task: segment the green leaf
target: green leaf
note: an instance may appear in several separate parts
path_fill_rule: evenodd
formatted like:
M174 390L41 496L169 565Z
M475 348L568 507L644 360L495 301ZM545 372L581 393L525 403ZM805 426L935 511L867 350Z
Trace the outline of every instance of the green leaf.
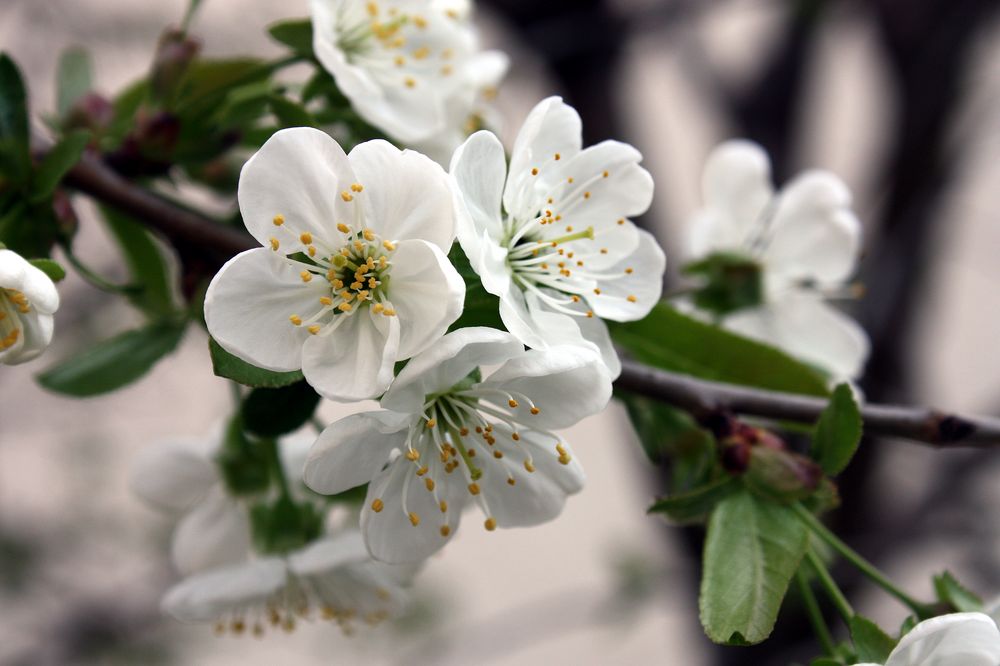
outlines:
M158 322L140 329L129 331L99 343L77 356L55 365L38 376L41 385L54 392L80 397L92 396L116 390L138 379L151 369L158 361L176 348L185 330L183 325L171 322Z
M461 276L466 284L465 302L462 314L457 321L452 324L448 331L466 327L481 326L506 330L499 315L499 298L485 290L479 276L472 267L460 245L456 241L449 252L448 258Z
M680 524L702 523L717 504L739 490L739 483L735 478L727 476L688 492L668 496L659 499L648 509L648 513L664 513L671 521Z
M294 53L309 58L313 58L313 49L312 26L311 21L307 19L283 21L273 24L267 29L273 39L289 47Z
M825 472L832 476L840 473L848 464L855 453L860 442L862 431L861 415L851 389L847 384L840 384L835 388L828 405L821 414L816 426L811 455L820 464Z
M809 497L817 490L823 477L822 469L812 460L797 453L761 446L755 446L750 449L749 465L744 477L748 487L758 494L766 498L781 502L795 501Z
M57 69L57 112L60 118L64 118L76 102L85 94L93 89L92 78L92 65L90 57L87 51L81 48L69 48L62 52L59 59Z
M709 521L699 602L701 622L709 638L716 642L735 645L760 643L770 635L790 581L800 563L808 545L808 531L790 508L761 500L747 492L738 492L719 502Z
M316 125L315 121L312 116L304 107L281 95L271 95L268 101L272 111L281 124L283 128L296 127L311 127Z
M244 385L257 388L278 388L290 385L302 380L304 375L299 371L283 372L276 372L259 368L248 363L230 353L221 347L214 339L209 338L209 349L215 375L224 378L232 380Z
M165 255L166 249L161 249L150 233L140 224L129 217L107 206L101 206L100 210L111 234L118 244L129 270L131 282L142 287L141 291L129 297L133 304L144 311L148 316L157 317L176 312L174 280L176 276L170 261Z
M764 302L763 268L758 262L743 256L726 253L715 253L700 261L686 265L682 270L683 274L699 276L705 284L693 293L692 299L697 308L719 315L725 315L740 309L758 306Z
M50 198L65 175L80 159L90 139L90 133L85 130L76 130L65 135L46 155L33 176L31 198L35 203Z
M66 272L64 268L57 262L46 258L30 259L29 263L37 268L47 275L53 282L58 282L65 278Z
M854 615L850 621L850 627L851 637L856 649L859 662L885 663L897 641L884 632L875 622L861 615Z
M681 313L665 303L659 303L644 320L625 324L614 324L609 327L614 341L639 361L664 369L707 379L786 392L822 396L827 395L826 381L817 370L772 347L739 336Z
M933 581L936 594L939 601L949 604L957 612L983 612L983 603L982 599L962 585L950 572L946 571L941 574L934 576Z
M0 187L6 179L18 185L26 183L30 173L30 153L27 102L27 93L19 69L9 56L3 52L0 56Z
M270 458L266 447L270 442L263 443L249 439L243 429L242 415L238 413L231 418L226 430L222 446L215 459L223 482L230 495L239 496L254 495L267 490L271 482Z
M280 388L255 388L245 399L243 405L243 415L245 427L248 432L263 437L276 437L294 431L306 423L313 414L320 398L313 388L303 380Z

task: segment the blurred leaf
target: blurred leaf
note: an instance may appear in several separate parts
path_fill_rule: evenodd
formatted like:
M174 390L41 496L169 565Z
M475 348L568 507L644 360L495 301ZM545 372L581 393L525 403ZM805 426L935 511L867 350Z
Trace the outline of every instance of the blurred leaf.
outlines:
M163 253L169 250L161 249L152 236L144 227L127 216L107 206L100 207L106 225L122 251L131 279L131 283L141 286L141 291L129 297L132 303L149 315L154 317L170 314L177 310L173 280L175 276L168 259Z
M214 339L209 338L209 347L214 373L217 376L235 381L246 386L265 388L279 388L293 384L303 379L302 371L276 372L259 368L240 359L222 348Z
M248 432L263 437L276 437L294 431L306 423L313 414L321 398L310 385L303 380L280 388L257 388L251 391L243 403L243 412L244 425Z
M92 90L92 63L88 52L81 48L68 48L61 53L57 68L57 112L60 118L65 118L72 107L83 95Z
M228 59L196 59L189 67L178 92L175 110L184 120L196 120L203 115L208 116L214 111L221 100L235 88L268 79L272 71L264 61L254 58L232 58Z
M859 662L885 663L897 641L885 633L875 622L861 615L856 615L849 620L851 637L856 649Z
M33 177L31 199L35 202L40 202L51 197L54 191L65 175L80 159L90 139L90 133L85 130L77 130L67 134L48 151L35 173Z
M822 396L828 395L825 380L816 370L772 347L739 336L681 313L665 303L659 303L644 320L624 324L612 324L610 328L614 342L623 348L639 361L661 368L706 379L793 393Z
M708 524L699 604L701 622L709 638L718 643L741 645L760 643L770 635L790 581L798 567L808 545L808 531L790 508L760 500L748 492L738 492L722 500L713 512Z
M685 493L671 495L659 499L648 509L648 513L663 513L672 521L679 524L699 523L704 521L718 503L740 489L740 484L734 477L726 476L715 481Z
M471 265L459 243L455 242L447 256L466 284L466 292L463 313L449 328L449 332L459 328L481 326L506 330L499 314L499 298L485 290L479 277Z
M698 308L720 316L740 309L760 305L764 300L763 272L761 265L751 259L742 256L725 253L715 253L700 261L688 264L682 270L683 274L699 276L705 284L693 293L692 300Z
M312 25L310 19L292 20L279 22L269 26L268 31L272 38L288 47L296 54L309 58L313 58L313 48Z
M29 263L37 268L47 275L53 282L58 282L65 278L66 272L64 268L57 262L46 258L30 259Z
M47 256L60 234L59 224L50 201L29 205L26 199L16 192L15 199L0 216L0 240L10 249L26 257L38 257Z
M850 385L840 384L835 388L828 405L821 414L816 426L811 453L812 457L820 464L826 473L832 476L838 474L845 469L857 450L862 434L862 419Z
M823 472L819 465L811 459L793 452L761 446L755 446L750 449L750 462L744 477L748 487L758 494L766 498L781 502L787 502L803 499L810 496L817 490L823 477Z
M268 100L271 110L280 122L283 128L296 127L311 127L316 125L315 121L311 115L302 105L298 104L287 98L280 95L271 95Z
M92 396L112 391L127 385L143 376L162 358L174 350L182 338L185 328L183 324L172 322L158 322L140 329L129 331L99 343L77 356L62 362L41 373L38 377L40 384L51 391L78 397Z
M6 180L16 185L22 185L27 182L30 172L30 144L26 90L18 67L6 53L0 53L0 189Z
M268 443L261 443L250 439L244 431L242 416L238 413L230 419L225 434L225 438L216 459L223 482L230 494L235 496L252 495L266 491L271 483L270 457L265 447Z
M837 485L826 476L821 481L817 489L809 496L801 502L812 514L820 515L839 506L841 502Z
M983 612L983 603L982 599L962 585L950 572L946 571L941 574L934 576L933 580L935 592L939 601L949 604L957 612Z

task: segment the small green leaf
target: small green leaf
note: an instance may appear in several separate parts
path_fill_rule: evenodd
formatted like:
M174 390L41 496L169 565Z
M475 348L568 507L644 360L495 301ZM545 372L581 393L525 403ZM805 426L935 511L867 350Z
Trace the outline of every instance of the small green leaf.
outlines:
M133 304L150 316L157 317L176 312L174 279L176 279L175 271L165 253L170 250L161 249L150 233L140 224L129 217L107 206L101 206L100 209L106 224L113 238L117 241L129 270L132 283L141 286L141 291L129 297Z
M854 615L850 621L850 627L851 637L856 649L858 660L862 662L884 663L895 646L897 641L884 632L875 622L861 615Z
M465 327L482 326L501 329L505 329L499 314L499 298L485 290L479 276L472 267L460 245L456 241L448 254L449 259L466 283L466 291L464 307L462 314L450 327L450 331Z
M821 414L816 426L811 455L822 467L825 472L832 476L840 473L846 467L857 450L862 434L862 422L860 413L851 388L846 384L840 384L835 389L826 408Z
M69 48L62 52L59 59L57 69L57 112L60 118L64 118L73 106L83 95L92 90L92 65L90 57L87 51L81 48Z
M648 509L648 513L664 513L671 521L680 524L702 523L719 502L725 499L735 492L739 490L739 484L734 477L724 476L715 481L688 492L660 498Z
M268 31L272 38L290 48L294 53L309 58L313 56L312 22L306 18L301 20L291 20L279 22L269 26Z
M257 388L279 388L293 384L303 379L302 371L278 372L262 369L246 362L222 348L214 339L209 338L209 349L215 375L224 378L232 380L244 385Z
M936 594L939 601L949 604L957 612L983 612L983 603L982 599L962 585L950 572L946 571L941 574L934 576L933 581Z
M821 396L828 395L825 378L815 369L772 347L739 336L681 313L665 303L659 303L642 321L609 325L615 343L627 351L637 360L660 368L707 379L794 393Z
M280 95L271 95L268 100L272 111L281 124L283 128L296 127L311 127L316 125L315 121L310 113L302 106Z
M27 93L18 67L6 53L0 53L0 186L6 180L19 185L26 183L30 173L30 155L27 101Z
M47 275L53 282L58 282L65 278L66 272L64 268L57 262L46 258L30 259L29 263L37 268Z
M314 413L320 397L310 385L303 380L280 388L257 388L250 392L243 404L243 415L246 431L261 437L276 437L294 431L306 423Z
M812 460L796 453L762 446L755 446L750 449L750 462L744 477L748 487L761 496L777 501L786 502L803 499L810 496L817 490L823 477L822 469Z
M800 563L808 545L808 530L789 507L760 500L748 492L737 492L722 500L713 512L708 524L699 604L701 622L709 638L718 643L733 644L756 644L766 639L771 633L790 581Z
M183 325L170 322L160 322L138 329L129 331L99 343L77 356L55 365L38 376L41 385L54 392L80 397L97 395L118 389L138 379L151 369L158 361L176 348L185 330Z
M77 130L67 134L47 153L33 176L31 198L34 203L49 199L65 175L80 159L90 139L90 133L85 130Z

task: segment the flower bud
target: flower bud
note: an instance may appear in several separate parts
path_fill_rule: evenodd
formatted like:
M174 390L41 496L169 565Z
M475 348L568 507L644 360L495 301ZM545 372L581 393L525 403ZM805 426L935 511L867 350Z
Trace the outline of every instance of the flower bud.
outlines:
M73 207L71 199L64 189L55 189L53 196L52 205L60 234L64 238L72 238L75 234L79 225L77 216Z
M154 99L163 102L170 100L187 71L191 63L197 55L201 47L200 42L188 36L186 32L174 29L168 29L160 37L154 57L150 77L150 85Z
M79 98L72 106L67 113L63 123L64 130L85 129L89 130L96 135L102 134L114 119L114 108L110 101L101 95L93 92L88 92Z
M796 453L763 446L754 446L750 451L748 468L744 477L752 489L765 496L781 501L792 501L808 497L816 491L823 477L822 469L812 460Z

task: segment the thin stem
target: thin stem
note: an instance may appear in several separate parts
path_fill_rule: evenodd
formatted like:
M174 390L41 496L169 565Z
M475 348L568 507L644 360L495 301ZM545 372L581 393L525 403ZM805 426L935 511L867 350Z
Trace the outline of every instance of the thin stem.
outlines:
M801 597L814 630L825 654L832 656L835 652L835 646L833 639L808 580L800 568L796 573L796 579Z
M846 624L849 624L854 612L852 607L832 577L825 565L811 548L806 552L806 559L815 572L818 580Z
M901 602L922 618L928 614L925 605L914 599L896 585L876 567L851 548L830 530L807 509L799 503L795 503L790 506L796 514L811 531L867 577Z
M143 286L135 284L127 284L121 285L113 283L99 275L93 270L87 266L67 247L63 247L63 252L68 262L79 274L84 280L96 288L111 293L130 295L136 294L142 291Z

